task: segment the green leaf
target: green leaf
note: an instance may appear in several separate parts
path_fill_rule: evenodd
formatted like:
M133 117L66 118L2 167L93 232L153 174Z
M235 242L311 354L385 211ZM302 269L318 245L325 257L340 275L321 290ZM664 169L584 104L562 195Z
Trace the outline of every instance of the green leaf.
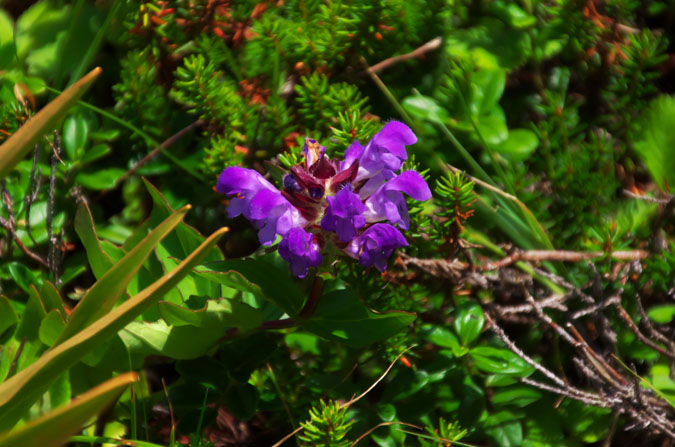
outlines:
M57 447L63 445L70 435L74 433L90 419L92 415L97 414L114 402L123 391L132 383L138 380L137 373L126 373L109 380L78 397L71 404L59 408L27 424L16 430L0 434L0 447L32 446L49 447Z
M521 423L518 421L512 421L499 426L486 429L486 433L495 439L497 445L501 447L517 447L522 446L523 439L523 435Z
M78 100L98 76L101 72L101 68L97 68L75 83L47 105L31 118L4 142L0 147L0 179L4 178L7 173L32 149L35 143L41 140L44 135L53 129L66 113Z
M165 275L139 293L105 314L95 322L46 352L36 361L4 382L0 384L0 431L11 428L64 371L76 364L82 357L91 352L131 322L153 304L160 300L163 295L174 287L197 265L201 262L227 229L221 228L204 241L201 246L180 263L178 267Z
M650 307L647 311L647 316L652 320L658 324L667 324L671 322L675 316L675 304L664 304Z
M4 296L0 295L0 337L9 329L15 325L19 320L16 312L12 306L9 300Z
M534 25L537 21L536 17L524 11L516 2L508 1L495 1L490 4L490 11L506 23L515 28L526 28Z
M158 303L159 312L162 317L169 325L176 326L189 326L202 327L209 323L209 318L215 317L219 326L237 327L243 330L250 330L260 327L263 321L263 317L260 311L246 304L233 299L221 299L217 300L207 300L202 308L194 310L179 306L165 301Z
M473 302L466 302L457 309L453 325L464 347L469 345L478 338L484 326L485 319L481 306Z
M106 253L102 249L96 233L94 221L87 204L83 202L80 205L76 213L74 225L76 231L85 248L88 260L95 277L99 279L112 267L113 263Z
M156 322L132 322L120 332L120 336L131 353L142 357L153 354L160 355L176 359L193 359L207 354L225 335L229 328L236 327L246 331L259 327L263 321L262 313L258 310L237 301L226 299L219 300L208 300L202 309L194 310L187 309L168 302L159 302L160 313L164 319Z
M387 387L382 400L394 402L409 397L421 390L430 382L430 376L426 371L422 370L413 371L412 369L404 369L395 377Z
M61 315L64 320L67 318L67 313L65 308L63 302L62 298L57 288L49 281L45 281L40 291L40 296L41 300L46 311L49 312L53 310L57 310Z
M652 100L640 119L637 128L642 130L637 136L634 146L636 151L649 171L652 177L664 191L671 191L675 184L675 157L671 156L675 144L675 134L673 130L675 126L675 97L664 95Z
M137 273L160 241L179 223L190 208L186 206L176 212L159 225L142 241L106 272L87 292L75 308L70 317L65 329L56 344L61 343L86 327L94 321L112 309L130 281Z
M63 127L62 136L64 148L70 160L73 161L80 159L84 152L89 136L89 123L83 114L72 114L66 118Z
M532 131L525 129L512 129L514 130L509 130L507 139L493 147L497 152L505 156L510 160L517 161L522 161L527 159L535 150L539 143L537 136Z
M379 314L370 311L356 296L353 291L344 289L331 292L322 297L316 311L311 318L302 321L302 326L306 329L328 339L340 341L351 347L365 347L377 341L383 340L397 333L412 323L417 315L403 312L390 312Z
M531 374L535 369L514 353L507 349L503 349L484 346L480 346L470 350L470 354L478 368L489 373L495 373L513 375L521 377L525 377Z
M297 315L301 310L305 300L305 296L294 281L290 279L287 273L279 269L274 265L262 259L257 259L249 258L223 261L208 264L208 267L215 271L225 272L229 271L240 274L244 278L250 283L261 290L258 294L278 305L280 307L291 316Z
M113 188L118 180L123 176L126 170L121 168L112 167L110 168L99 169L88 172L80 172L75 177L75 181L85 187L94 190L103 190Z
M38 279L35 273L22 264L17 262L11 262L8 267L9 272L16 285L20 287L24 292L28 293L31 285L38 283Z
M492 114L482 115L475 118L477 127L483 140L492 147L505 141L508 136L508 130L503 110L499 106L492 109Z
M511 405L519 407L523 407L540 399L542 395L537 389L526 386L513 386L495 391L492 397L492 403L495 405Z
M224 401L229 411L237 418L241 420L248 420L255 414L258 404L259 397L257 389L249 383L242 383L240 384L232 385L223 395Z
M436 123L442 123L448 121L450 117L447 111L443 108L431 97L419 95L410 96L402 100L402 107L412 116L419 119Z
M0 10L0 69L5 69L15 61L14 32L14 26L12 18L3 10Z
M422 328L425 332L430 329L426 336L427 340L441 347L449 348L455 357L460 357L464 355L469 351L460 342L456 335L450 330L440 326L434 326L431 328L427 326Z
M111 147L108 144L102 143L94 146L88 150L86 152L81 158L80 160L82 164L86 164L94 161L107 155L112 151Z
M524 63L529 57L532 51L532 46L528 31L510 28L498 19L492 18L487 18L482 20L474 27L467 29L461 29L451 32L446 41L446 48L449 56L454 59L470 58L479 68L494 68L513 69Z
M36 2L19 17L16 24L16 46L19 59L26 63L30 74L47 75L52 75L58 63L59 51L59 44L63 42L71 13L71 7L67 5L58 5L52 2Z
M39 328L39 338L41 342L47 346L52 346L64 329L65 325L63 318L58 310L54 309L47 313L47 314L42 321Z
M471 108L478 115L490 115L494 113L494 109L499 106L499 102L502 96L506 82L506 70L496 68L490 69L485 68L477 71L471 74L471 79L473 92Z

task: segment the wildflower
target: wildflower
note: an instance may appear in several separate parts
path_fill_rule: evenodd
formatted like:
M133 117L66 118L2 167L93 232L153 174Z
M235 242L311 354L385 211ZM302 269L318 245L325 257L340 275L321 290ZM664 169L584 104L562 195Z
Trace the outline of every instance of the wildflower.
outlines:
M415 143L418 139L404 123L393 121L384 126L365 147L358 142L352 143L346 151L343 162L326 156L324 147L314 140L307 139L303 149L304 161L292 167L283 178L283 189L279 191L256 171L242 168L226 168L218 180L217 190L232 196L227 214L231 217L243 214L258 228L260 243L271 244L279 234L282 238L278 250L281 257L289 263L293 274L300 277L306 276L309 268L319 266L322 261L321 250L330 243L366 267L374 266L381 271L385 271L387 260L395 248L408 246L406 239L396 227L406 230L411 226L404 195L421 201L430 199L431 193L423 177L415 171L399 172L407 158L406 146Z
M403 235L393 225L379 223L370 227L359 236L352 240L345 250L348 255L358 260L363 267L369 267L373 265L382 272L386 269L387 261L394 249L407 246L409 245Z
M277 235L287 235L293 227L302 227L306 222L297 209L291 205L275 187L254 170L237 167L228 167L221 174L217 183L216 191L235 196L230 201L227 210L229 218L233 218L242 214L260 230L258 234L260 242L265 245L271 245Z
M321 226L324 230L336 232L341 242L349 242L356 236L359 229L366 225L366 219L363 214L366 210L366 206L361 201L358 194L354 193L350 184L343 188L332 197L327 197L328 205L327 211L321 222Z
M296 227L291 229L287 236L280 242L278 250L280 256L290 264L291 273L301 278L307 275L309 267L318 267L322 262L322 256L319 251L320 249L314 238L313 234L306 232L303 228Z

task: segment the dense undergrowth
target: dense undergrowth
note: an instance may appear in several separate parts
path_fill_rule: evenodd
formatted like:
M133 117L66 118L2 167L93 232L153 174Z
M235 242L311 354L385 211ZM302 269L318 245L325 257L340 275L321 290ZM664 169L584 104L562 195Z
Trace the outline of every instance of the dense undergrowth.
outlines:
M172 445L443 446L672 445L675 441L675 251L672 186L675 182L674 3L664 0L510 0L247 1L208 0L8 1L0 6L0 445Z

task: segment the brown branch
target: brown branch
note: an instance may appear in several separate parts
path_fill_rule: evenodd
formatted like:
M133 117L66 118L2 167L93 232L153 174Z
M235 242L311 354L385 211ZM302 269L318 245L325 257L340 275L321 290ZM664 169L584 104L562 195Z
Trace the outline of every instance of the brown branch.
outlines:
M102 191L101 192L98 197L102 197L111 191L115 189L122 183L135 173L139 169L150 161L162 151L172 146L175 142L194 129L202 126L206 123L202 120L198 120L180 130L160 144L145 156L116 181L112 187Z
M592 349L574 326L568 322L567 327L574 336L580 345L584 354L589 362L602 377L609 383L617 389L621 390L629 385L628 381L612 367L598 354Z
M624 321L628 327L636 336L641 342L653 349L666 356L672 360L675 360L675 353L670 352L652 341L641 332L637 326L633 321L628 313L619 302L615 302L614 304L617 309L619 315Z
M370 70L375 73L379 72L397 63L410 59L416 58L428 52L434 51L440 47L442 43L442 38L437 37L408 53L388 58L370 67Z
M627 189L624 189L623 192L626 196L640 200L653 203L661 204L666 205L672 198L661 199L643 195L637 194Z
M0 218L0 225L8 232L10 237L24 254L37 262L46 268L50 268L47 260L42 257L25 246L17 234L16 231L15 217L12 209L13 201L8 191L4 182L0 183L0 193L2 196L2 202L8 214L9 219Z
M531 250L527 251L517 251L505 257L498 261L486 264L478 267L479 269L484 271L502 268L512 264L518 261L539 262L549 261L568 262L576 262L608 256L618 260L637 260L642 259L648 256L647 252L643 250L636 250L616 251L608 253L601 251L585 252L565 250Z

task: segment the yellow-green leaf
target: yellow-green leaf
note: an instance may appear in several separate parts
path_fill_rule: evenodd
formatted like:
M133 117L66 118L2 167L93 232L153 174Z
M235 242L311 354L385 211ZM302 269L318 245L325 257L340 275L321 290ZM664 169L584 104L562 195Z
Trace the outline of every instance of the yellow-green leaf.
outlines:
M221 228L209 237L173 270L169 272L139 293L104 315L96 321L60 344L47 351L35 362L0 385L0 430L7 430L14 426L36 400L47 390L60 374L74 365L85 355L92 351L123 328L153 304L160 300L164 294L174 287L196 266L205 258L223 234L227 232L227 228Z
M15 430L0 435L0 447L34 446L45 447L56 447L65 444L69 437L84 425L93 415L98 413L115 401L128 385L138 380L137 373L126 373L111 379L79 396L68 405L59 408Z
M187 205L173 213L158 226L101 277L89 290L74 309L64 330L55 344L59 344L84 328L113 308L118 299L157 245L173 228L180 223L191 206Z
M66 113L78 100L103 70L97 67L62 93L38 112L13 134L0 147L0 180L4 177L33 147L45 134L55 128L59 121L64 118Z

